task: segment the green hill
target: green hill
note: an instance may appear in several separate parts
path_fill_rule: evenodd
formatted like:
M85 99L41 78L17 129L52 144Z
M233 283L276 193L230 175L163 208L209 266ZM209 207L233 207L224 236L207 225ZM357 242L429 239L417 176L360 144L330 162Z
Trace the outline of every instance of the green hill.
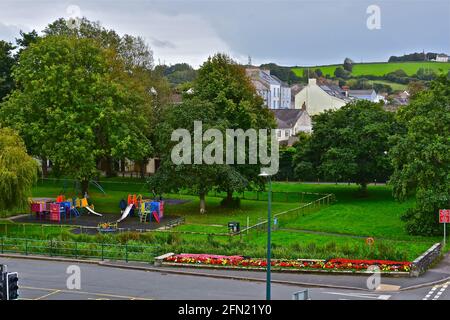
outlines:
M446 63L426 61L428 62L394 62L390 63L386 62L380 63L357 63L353 64L352 76L365 76L369 75L376 76L382 76L394 71L401 69L409 76L415 75L420 68L426 68L432 70L437 73L447 73L450 69L450 62ZM299 77L303 77L303 70L307 68L311 70L320 69L324 75L334 76L334 72L337 67L343 65L324 65L326 66L303 67L296 67L292 68L293 72Z

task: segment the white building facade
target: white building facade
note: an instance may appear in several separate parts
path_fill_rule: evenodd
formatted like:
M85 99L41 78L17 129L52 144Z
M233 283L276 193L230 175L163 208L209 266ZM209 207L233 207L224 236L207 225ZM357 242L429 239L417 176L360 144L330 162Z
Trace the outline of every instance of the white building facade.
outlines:
M257 68L247 68L246 71L247 75L251 78L253 84L258 94L263 98L265 103L268 108L273 109L285 109L290 108L291 100L291 91L289 86L276 77L270 74L270 70L266 70Z

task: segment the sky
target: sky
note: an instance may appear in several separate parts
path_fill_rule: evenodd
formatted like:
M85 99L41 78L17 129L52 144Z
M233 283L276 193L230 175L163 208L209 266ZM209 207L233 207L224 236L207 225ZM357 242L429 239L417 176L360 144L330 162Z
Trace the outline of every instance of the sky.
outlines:
M186 62L197 67L211 55L217 52L225 52L240 63L247 63L249 55L254 65L271 62L291 66L309 66L341 63L347 56L356 62L386 61L392 55L426 51L450 54L450 0L256 0L71 0L0 0L0 40L14 41L21 29L27 32L33 30L42 31L49 23L61 17L83 16L94 21L100 21L103 26L116 30L120 34L129 34L143 37L152 49L156 63L172 64ZM371 9L374 4L377 12Z

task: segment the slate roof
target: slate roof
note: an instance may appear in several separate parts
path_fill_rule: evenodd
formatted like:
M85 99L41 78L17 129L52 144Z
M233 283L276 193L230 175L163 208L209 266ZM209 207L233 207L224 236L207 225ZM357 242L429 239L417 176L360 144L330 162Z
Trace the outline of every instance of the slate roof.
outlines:
M295 124L305 111L300 109L272 109L270 110L274 113L277 123L277 128L280 129L286 129L294 127Z

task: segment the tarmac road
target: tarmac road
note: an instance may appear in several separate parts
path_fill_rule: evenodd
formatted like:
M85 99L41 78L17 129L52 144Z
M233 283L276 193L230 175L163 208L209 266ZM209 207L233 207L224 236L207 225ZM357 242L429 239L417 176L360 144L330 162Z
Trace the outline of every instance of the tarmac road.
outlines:
M29 300L139 300L143 299L174 300L263 300L265 296L265 283L241 280L221 279L188 275L180 275L167 273L120 269L91 264L6 258L0 258L0 264L7 264L9 272L19 272L20 299ZM272 299L280 299L291 300L293 293L300 290L308 289L311 300L450 300L450 281L438 285L403 291L393 290L389 286L379 291L347 290L327 288L309 288L298 286L278 284L272 284ZM66 283L69 276L66 269L71 265L77 265L80 269L81 286L80 290L69 290Z

